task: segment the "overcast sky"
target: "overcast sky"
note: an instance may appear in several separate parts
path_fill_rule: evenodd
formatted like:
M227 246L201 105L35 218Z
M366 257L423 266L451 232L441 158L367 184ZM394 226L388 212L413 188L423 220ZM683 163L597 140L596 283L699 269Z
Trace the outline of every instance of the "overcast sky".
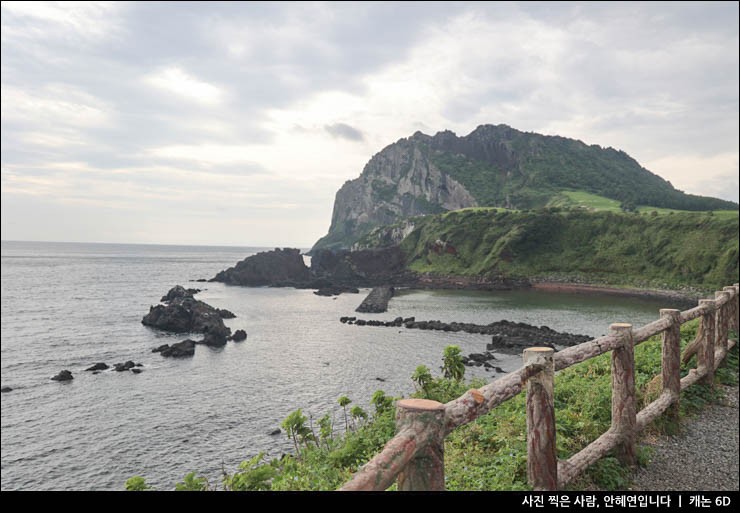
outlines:
M431 135L446 128L464 136L483 123L506 124L517 129L567 137L624 150L647 168L688 192L738 201L739 80L738 3L368 3L74 3L2 2L2 239L283 246L310 247L329 227L335 191L347 180L356 178L370 157L389 144L418 130Z

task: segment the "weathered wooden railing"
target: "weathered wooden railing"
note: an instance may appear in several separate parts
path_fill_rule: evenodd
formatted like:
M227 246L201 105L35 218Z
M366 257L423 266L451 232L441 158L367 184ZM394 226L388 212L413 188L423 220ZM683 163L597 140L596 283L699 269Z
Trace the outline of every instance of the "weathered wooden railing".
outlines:
M716 368L736 342L728 339L730 327L738 332L740 307L738 283L715 293L715 299L701 299L697 307L685 311L660 309L660 319L636 329L625 323L612 324L608 335L556 352L549 348L530 348L524 351L523 367L476 390L470 390L460 397L445 404L423 399L404 399L397 403L396 436L387 443L383 450L359 470L340 490L384 490L397 480L399 491L444 490L444 439L451 431L476 419L526 389L527 429L527 470L529 484L536 490L557 490L571 481L589 466L611 451L625 464L632 465L636 462L636 439L639 432L663 413L677 417L680 391L699 381L712 385ZM600 355L611 350L612 388L612 425L606 432L578 453L565 460L557 460L555 439L554 378L555 372ZM636 412L634 346L662 332L662 394L641 411ZM701 316L701 325L697 339L697 367L681 378L680 325Z

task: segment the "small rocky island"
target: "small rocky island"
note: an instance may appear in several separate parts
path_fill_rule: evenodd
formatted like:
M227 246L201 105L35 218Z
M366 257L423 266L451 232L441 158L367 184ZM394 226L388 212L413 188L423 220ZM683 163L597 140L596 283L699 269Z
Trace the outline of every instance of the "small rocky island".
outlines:
M227 310L215 308L202 301L196 299L192 296L201 290L197 289L186 289L179 285L175 285L161 300L163 304L150 307L149 313L144 316L141 322L147 326L165 331L177 333L203 333L203 339L195 341L190 339L171 345L165 344L153 350L165 356L180 357L193 355L195 344L202 344L214 347L224 346L228 340L242 341L247 338L246 332L239 330L232 337L230 328L226 327L222 319L236 317L233 313Z

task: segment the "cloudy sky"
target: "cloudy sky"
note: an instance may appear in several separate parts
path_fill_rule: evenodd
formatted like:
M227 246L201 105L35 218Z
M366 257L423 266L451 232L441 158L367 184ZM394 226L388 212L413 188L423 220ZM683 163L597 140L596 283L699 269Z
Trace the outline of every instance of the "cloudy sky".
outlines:
M328 230L335 191L347 180L357 177L368 159L385 146L418 130L431 134L448 128L463 136L482 123L506 124L521 130L570 137L623 150L682 190L738 201L738 3L332 3L92 3L2 2L2 239L285 246L308 247Z

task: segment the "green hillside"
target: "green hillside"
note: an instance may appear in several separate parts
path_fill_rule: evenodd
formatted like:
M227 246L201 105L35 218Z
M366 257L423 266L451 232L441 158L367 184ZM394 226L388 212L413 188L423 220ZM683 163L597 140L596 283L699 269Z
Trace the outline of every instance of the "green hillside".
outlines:
M676 189L667 181L645 169L624 151L584 143L578 140L518 131L505 125L482 125L466 137L458 138L454 134L441 137L439 133L428 141L419 138L420 143L429 145L430 159L439 169L464 185L482 206L501 206L519 208L543 207L563 190L580 191L635 205L694 211L728 209L737 211L738 205L725 200L688 194Z
M543 278L659 288L678 288L686 286L711 289L738 282L738 215L716 215L708 213L667 213L662 215L649 213L593 212L552 208L534 211L476 208L417 218L414 229L401 243L410 268L416 272L446 275L471 275ZM431 248L438 239L455 247L457 254L438 254ZM382 229L364 238L369 246Z

